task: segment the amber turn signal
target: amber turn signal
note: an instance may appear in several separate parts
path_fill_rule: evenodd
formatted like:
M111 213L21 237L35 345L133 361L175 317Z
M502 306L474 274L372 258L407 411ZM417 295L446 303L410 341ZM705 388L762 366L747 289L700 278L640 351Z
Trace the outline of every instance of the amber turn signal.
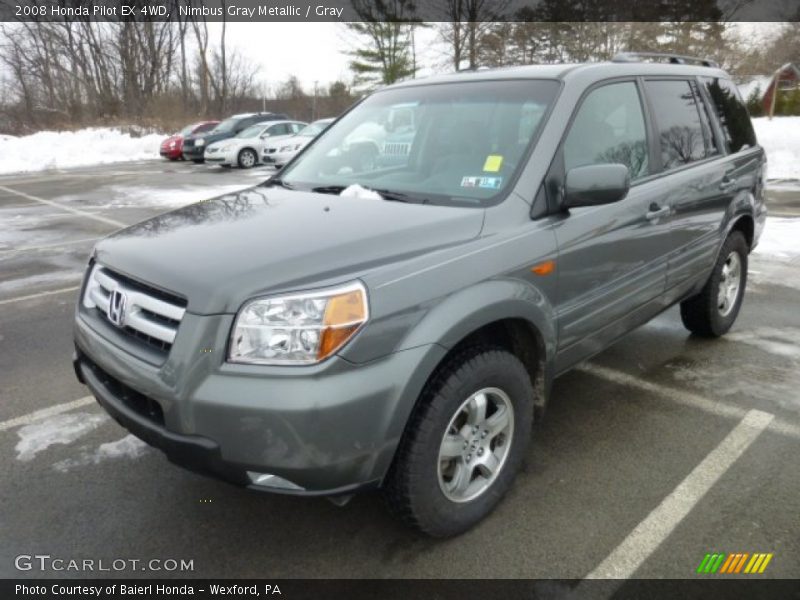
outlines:
M325 310L317 359L321 360L334 353L346 343L360 328L367 321L367 303L364 290L359 287L333 297L328 300Z

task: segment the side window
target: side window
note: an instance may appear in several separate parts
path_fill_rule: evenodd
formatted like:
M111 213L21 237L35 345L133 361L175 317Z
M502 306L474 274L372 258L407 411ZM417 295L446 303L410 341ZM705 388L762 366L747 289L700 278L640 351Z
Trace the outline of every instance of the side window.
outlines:
M702 96L695 82L691 82L691 87L697 101L703 129L706 151L707 156L722 154L712 127L712 119L707 102L703 100Z
M280 136L286 133L287 126L284 124L278 124L269 128L268 131L271 136Z
M292 133L296 133L300 131L304 126L303 124L299 123L294 123L291 125L292 131Z
M746 107L733 83L725 79L703 77L702 82L711 99L719 119L728 152L734 153L756 145L755 133Z
M629 169L632 180L640 179L649 173L648 150L644 114L635 82L622 82L603 86L590 92L580 107L564 144L564 163L567 171L575 167L594 164L619 163L626 165Z
M663 80L661 81L646 81L645 86L652 105L658 127L660 151L664 170L670 170L710 156L716 152L709 146L709 140L701 122L699 100L688 80Z

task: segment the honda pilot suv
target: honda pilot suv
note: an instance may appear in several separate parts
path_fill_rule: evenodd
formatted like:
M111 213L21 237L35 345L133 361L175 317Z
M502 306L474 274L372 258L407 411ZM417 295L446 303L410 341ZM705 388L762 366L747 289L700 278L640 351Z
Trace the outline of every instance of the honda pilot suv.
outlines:
M101 404L122 425L181 465L256 490L343 500L358 491L381 488L390 508L409 524L433 536L454 536L486 517L507 491L527 454L534 419L543 414L554 379L676 303L687 330L699 336L718 337L729 331L740 309L747 281L748 256L764 228L765 155L756 141L746 108L729 76L709 62L670 57L667 63L626 55L607 63L523 67L452 74L390 86L363 99L292 159L281 172L255 188L180 208L124 229L99 242L92 253L75 316L75 371ZM406 150L387 162L365 159L348 137L358 128L381 126L398 106L412 112Z

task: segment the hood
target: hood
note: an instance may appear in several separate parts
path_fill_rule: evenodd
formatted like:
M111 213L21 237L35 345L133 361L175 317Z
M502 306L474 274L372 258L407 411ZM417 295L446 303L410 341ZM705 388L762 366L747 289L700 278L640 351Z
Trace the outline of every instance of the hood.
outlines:
M205 141L205 145L208 145L214 142L228 139L234 137L236 134L232 131L212 134L211 132L202 133L189 135L184 138L184 143L188 142L190 146L194 145L194 141L201 138Z
M189 311L198 314L233 313L250 297L284 291L304 290L342 282L399 261L474 239L481 231L484 210L475 208L458 208L343 197L265 187L257 187L185 207L150 219L116 233L98 243L95 249L98 262L140 281L186 297Z
M166 146L173 142L179 143L183 140L182 136L176 134L169 137L165 139L161 142L161 146Z

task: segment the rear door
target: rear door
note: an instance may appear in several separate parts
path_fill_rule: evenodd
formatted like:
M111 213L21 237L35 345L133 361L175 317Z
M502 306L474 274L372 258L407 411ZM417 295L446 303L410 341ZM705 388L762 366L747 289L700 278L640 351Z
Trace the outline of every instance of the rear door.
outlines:
M710 117L709 110L694 78L671 78L647 79L644 84L657 131L658 159L667 196L666 201L672 208L673 214L671 219L673 248L669 258L667 277L667 301L674 301L711 269L719 244L725 211L730 204L737 185L735 174L718 141L716 128Z
M572 208L553 223L559 247L558 272L559 371L596 352L634 326L645 321L658 311L657 304L664 291L668 256L672 248L669 221L670 212L661 183L653 175L652 131L649 127L639 81L633 79L604 83L592 89L584 96L547 178L548 190L561 190L565 174L572 168L590 164L621 163L627 166L631 175L632 186L626 198L616 203L603 206Z

